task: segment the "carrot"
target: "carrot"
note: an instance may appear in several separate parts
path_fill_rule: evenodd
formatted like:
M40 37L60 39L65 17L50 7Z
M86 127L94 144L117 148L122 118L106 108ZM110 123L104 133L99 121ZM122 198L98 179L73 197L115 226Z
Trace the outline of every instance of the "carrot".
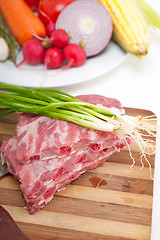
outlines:
M39 19L25 2L24 0L0 0L0 10L10 30L20 44L22 45L27 41L32 38L33 38L33 34L36 34L42 37L46 37L46 32L45 27L41 20Z

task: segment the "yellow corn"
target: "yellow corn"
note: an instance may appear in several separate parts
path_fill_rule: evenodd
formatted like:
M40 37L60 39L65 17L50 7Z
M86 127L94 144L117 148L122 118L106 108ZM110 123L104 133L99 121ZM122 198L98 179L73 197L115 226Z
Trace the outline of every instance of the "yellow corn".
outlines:
M114 38L119 44L122 48L131 53L137 55L145 55L147 54L151 39L150 36L147 25L145 22L134 1L130 0L97 0L100 2L106 7L110 14L112 19L113 25L113 34Z

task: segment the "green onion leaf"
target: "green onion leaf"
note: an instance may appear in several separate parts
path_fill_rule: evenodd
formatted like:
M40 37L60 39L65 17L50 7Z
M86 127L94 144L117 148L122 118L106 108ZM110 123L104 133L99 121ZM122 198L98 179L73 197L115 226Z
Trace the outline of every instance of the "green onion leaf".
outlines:
M140 8L145 18L147 23L149 24L147 25L151 25L156 27L160 29L160 15L151 7L143 0L135 0L138 5Z
M3 107L0 111L0 115L5 115L14 112L30 113L42 115L56 119L64 120L72 122L84 127L97 129L98 130L109 131L113 131L116 125L115 121L119 118L108 108L101 106L94 105L80 100L68 94L58 90L54 89L39 88L35 89L29 89L17 86L10 85L6 84L0 84L0 90L5 90L6 93L0 91L0 103Z

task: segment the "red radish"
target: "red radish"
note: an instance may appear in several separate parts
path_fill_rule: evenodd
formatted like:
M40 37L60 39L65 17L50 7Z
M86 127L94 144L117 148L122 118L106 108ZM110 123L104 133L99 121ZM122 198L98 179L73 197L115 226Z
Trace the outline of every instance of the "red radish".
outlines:
M40 36L34 35L37 39L38 39L42 41L43 46L47 48L51 46L52 43L55 47L62 48L64 48L69 42L69 36L65 30L61 29L56 29L51 35L51 37L47 39L39 37Z
M36 65L42 63L44 58L45 50L45 49L42 45L40 41L36 39L30 39L32 40L28 40L23 46L23 60L16 66L18 67L25 62L32 65Z
M41 10L39 10L39 13L43 15L47 20L48 22L46 26L46 32L48 37L51 37L52 34L55 29L55 23L53 23L53 22L49 16Z
M72 66L77 67L83 65L86 59L86 54L82 47L81 48L78 44L74 44L73 43L69 44L64 48L63 53L65 59L68 63L67 64L62 70L65 70Z
M50 38L55 29L55 23L51 22L48 24L47 23L46 30L47 36Z
M69 42L69 37L66 31L62 29L57 29L52 33L51 38L53 42L53 45L60 48L64 48Z
M61 49L54 47L50 47L52 48L47 49L45 53L44 59L45 69L48 68L53 69L60 68L62 66L64 58L63 59L63 54Z

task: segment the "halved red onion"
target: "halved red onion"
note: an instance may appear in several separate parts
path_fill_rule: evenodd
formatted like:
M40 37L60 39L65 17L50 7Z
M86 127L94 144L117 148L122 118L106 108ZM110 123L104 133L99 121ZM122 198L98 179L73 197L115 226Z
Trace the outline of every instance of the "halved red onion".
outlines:
M56 24L56 30L61 28L65 30L69 33L70 39L70 43L74 43L79 44L83 47L86 53L87 57L90 57L98 54L104 50L108 44L111 38L113 29L112 21L110 16L107 10L100 2L93 0L78 0L71 3L65 7L58 17Z

